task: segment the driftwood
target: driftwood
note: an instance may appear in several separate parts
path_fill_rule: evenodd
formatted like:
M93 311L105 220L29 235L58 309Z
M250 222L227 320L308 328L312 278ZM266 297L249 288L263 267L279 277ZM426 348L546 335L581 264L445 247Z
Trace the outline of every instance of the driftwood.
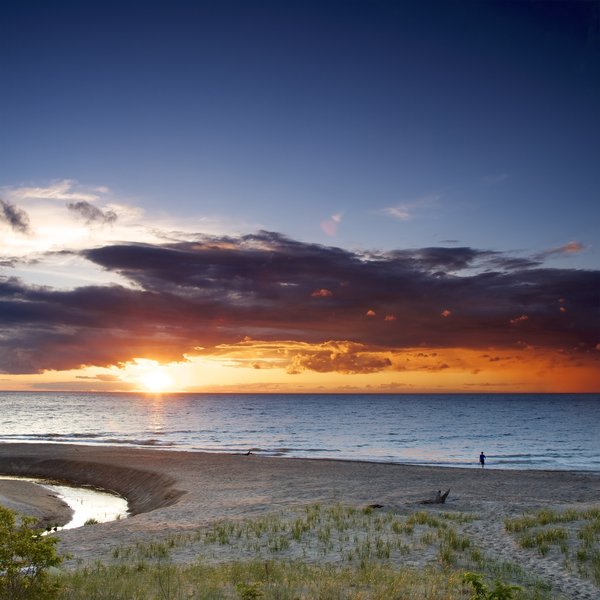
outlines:
M449 488L443 495L439 489L434 499L428 499L421 501L421 504L444 504L449 494L450 490Z

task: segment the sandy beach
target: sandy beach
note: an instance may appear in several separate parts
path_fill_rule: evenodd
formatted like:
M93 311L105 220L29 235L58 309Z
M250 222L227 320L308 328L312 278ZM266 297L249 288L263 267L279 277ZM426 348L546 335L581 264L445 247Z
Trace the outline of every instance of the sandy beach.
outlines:
M30 516L36 519L40 527L53 526L62 526L72 518L72 509L54 494L40 486L26 481L10 480L0 480L0 505L10 509L18 513Z
M260 518L268 514L297 510L316 501L326 506L338 503L358 507L374 504L400 515L419 510L449 510L474 515L474 521L468 525L468 534L499 559L516 560L542 579L546 580L566 598L599 598L600 589L589 580L569 571L553 556L541 557L517 547L513 538L504 531L503 518L539 508L581 508L600 505L600 475L593 473L444 468L325 460L290 459L107 447L41 444L0 444L0 474L42 477L96 486L119 493L129 500L132 516L124 520L60 532L61 550L80 560L107 559L115 547L196 531L222 519ZM38 509L49 499L32 495L30 485L24 487L0 480L0 503L27 512ZM420 504L439 490L451 489L444 507ZM194 547L182 550L178 560L195 560Z

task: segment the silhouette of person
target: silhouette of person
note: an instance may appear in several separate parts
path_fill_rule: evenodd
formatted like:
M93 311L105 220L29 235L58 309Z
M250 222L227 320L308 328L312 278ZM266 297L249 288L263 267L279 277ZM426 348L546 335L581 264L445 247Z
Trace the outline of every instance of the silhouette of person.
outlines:
M479 459L479 461L482 469L483 467L484 469L486 457L482 451L480 454Z

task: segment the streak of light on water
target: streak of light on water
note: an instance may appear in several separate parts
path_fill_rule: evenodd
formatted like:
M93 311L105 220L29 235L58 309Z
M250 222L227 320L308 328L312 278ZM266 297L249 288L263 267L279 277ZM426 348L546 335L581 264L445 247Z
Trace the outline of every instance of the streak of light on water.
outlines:
M128 505L125 499L115 494L90 488L77 487L58 484L43 483L42 486L53 492L73 510L73 519L61 529L71 529L83 526L88 521L92 519L100 523L118 520L127 516Z

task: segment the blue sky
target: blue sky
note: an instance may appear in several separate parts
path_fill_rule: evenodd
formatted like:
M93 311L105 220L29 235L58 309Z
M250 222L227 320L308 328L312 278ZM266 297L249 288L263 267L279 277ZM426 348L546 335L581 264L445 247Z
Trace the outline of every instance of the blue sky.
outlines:
M463 245L538 252L578 240L586 248L576 260L587 268L598 264L600 121L600 51L597 3L327 1L315 2L2 2L2 137L0 182L5 186L40 185L67 178L89 186L103 186L152 212L166 211L186 219L216 218L230 231L274 230L302 239L356 248L440 246L452 239ZM327 238L319 224L333 215L340 215L335 237ZM403 220L384 210L399 207Z
M83 364L107 368L140 358L177 361L204 347L211 351L250 337L284 346L255 352L286 352L288 342L308 353L285 368L329 372L403 372L398 356L377 353L464 346L474 353L498 345L515 361L514 348L539 348L542 363L536 381L513 380L517 389L538 389L557 352L586 352L586 390L600 386L592 374L600 356L600 328L597 310L600 255L600 6L594 1L393 1L379 0L143 2L4 0L0 5L0 283L5 299L0 371L22 373L76 369ZM158 305L169 307L182 303L178 317L206 310L207 322L194 333L183 319L160 322ZM465 362L446 360L419 369L474 374L481 372L482 353ZM141 302L148 320L112 327L111 316ZM88 340L87 345L128 343L136 351L84 353L74 339ZM73 306L105 296L106 312L74 316ZM313 321L293 326L300 300L318 305ZM333 340L345 358L334 363L324 361L316 345ZM299 259L320 261L332 270L306 269ZM372 299L358 291L361 280L372 287ZM375 320L398 330L368 329ZM467 389L468 383L453 380L452 389ZM252 314L240 311L240 302L255 308ZM377 355L363 361L367 346ZM272 322L261 312L271 305ZM161 335L170 340L159 353ZM49 328L41 337L38 322Z

